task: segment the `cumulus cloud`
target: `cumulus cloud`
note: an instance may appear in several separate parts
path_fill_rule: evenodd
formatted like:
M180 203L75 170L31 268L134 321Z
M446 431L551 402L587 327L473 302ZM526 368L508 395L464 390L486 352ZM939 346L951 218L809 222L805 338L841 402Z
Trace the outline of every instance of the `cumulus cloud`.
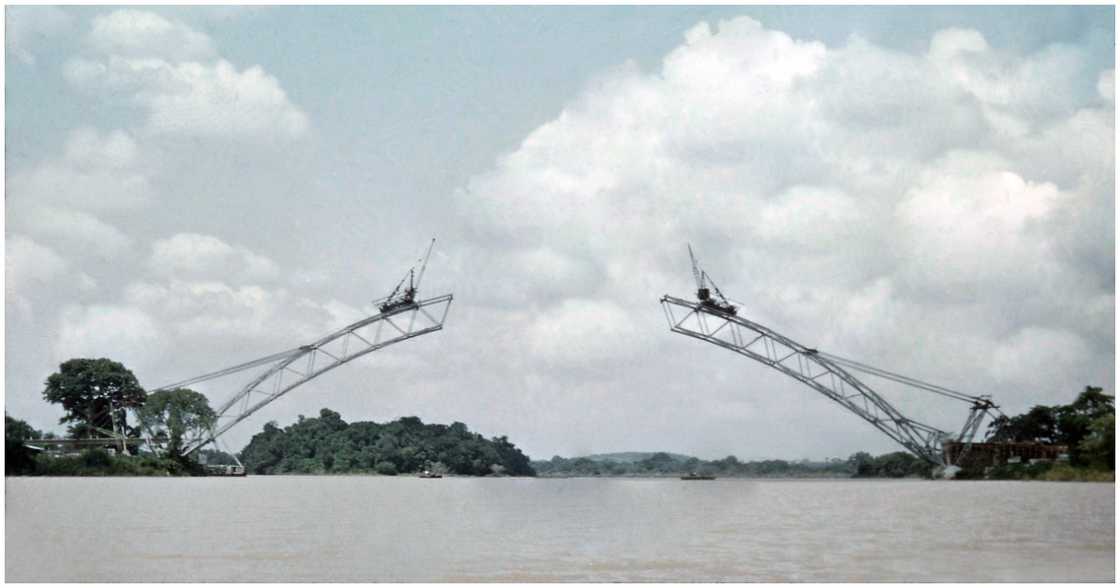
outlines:
M231 245L214 236L189 233L180 233L168 238L156 240L147 262L151 271L158 275L188 280L193 279L219 279L242 283L274 280L280 273L275 262L244 247Z
M566 369L578 368L583 364L611 363L630 355L637 349L637 333L625 311L616 305L605 301L580 299L568 299L553 311L539 315L527 325L528 348L547 364Z
M154 13L128 9L101 15L94 18L86 42L98 53L123 57L143 58L158 56L178 61L211 59L216 56L216 51L209 37L193 30L181 23L170 21Z
M157 318L169 337L181 342L194 341L200 343L210 340L217 345L236 348L249 340L255 343L285 341L288 345L324 334L334 314L320 305L294 295L283 288L271 289L256 285L235 286L219 281L192 281L172 280L167 282L135 282L126 288L125 299L130 306Z
M109 357L128 365L150 365L166 353L168 341L158 324L151 316L139 309L116 305L102 305L82 306L72 305L63 309L54 349L55 359L60 362L73 357Z
M745 18L689 29L682 45L668 54L657 72L644 73L629 65L601 78L488 172L475 177L456 197L478 246L501 244L503 260L531 260L532 268L497 262L474 277L498 290L527 293L540 316L504 333L547 363L574 365L626 348L656 371L672 369L674 344L647 311L664 290L685 295L690 288L685 243L692 242L725 292L744 301L748 315L836 352L976 391L1001 393L1012 411L1043 398L1059 400L1088 382L1109 383L1113 376L1111 332L1113 121L1110 104L1102 108L1111 74L1090 71L1084 49L1058 44L1024 55L993 47L977 30L946 30L935 34L924 54L888 50L856 36L837 48L800 40ZM1061 362L1010 367L1012 357L1038 357L1042 347L1064 348ZM1017 368L1049 373L1028 391L1007 376ZM619 369L616 386L640 378L634 370ZM729 370L715 356L705 370ZM555 286L570 279L582 293Z
M6 238L5 261L5 291L9 305L15 305L24 316L30 316L32 309L32 303L27 291L29 287L48 283L64 273L68 264L64 259L49 247L42 245L23 235L15 234Z
M23 169L13 170L6 181L8 226L52 245L68 256L79 258L94 255L106 260L117 260L131 245L132 239L107 218L123 215L146 205L151 201L153 190L149 174L140 158L135 140L128 133L118 130L103 133L94 129L83 127L70 132L60 154Z
M308 117L290 101L277 79L258 66L239 69L218 55L209 37L182 24L148 12L134 10L121 10L95 18L87 38L88 55L73 58L64 65L63 75L70 83L94 94L123 98L148 112L146 131L153 134L235 138L292 139L302 137L309 128Z
M694 26L653 72L629 62L598 77L489 170L469 180L455 196L456 253L446 262L457 298L447 331L411 344L437 351L435 359L397 347L378 354L376 371L359 363L334 375L362 392L377 382L377 395L361 395L354 405L362 416L422 413L500 432L537 451L585 451L652 448L651 442L672 439L676 449L754 457L839 454L891 448L888 442L811 391L743 358L669 333L655 301L663 293L690 295L687 242L742 312L807 344L967 391L993 394L1009 413L1039 402L1065 402L1085 384L1110 384L1114 377L1114 73L1091 70L1084 49L1059 44L1026 54L1006 49L970 29L943 30L915 50L891 50L857 36L835 46L797 38L745 18ZM137 249L104 221L153 199L154 179L141 171L153 145L174 136L296 138L309 132L306 117L267 72L225 62L208 38L171 19L114 13L93 27L131 32L121 40L90 31L84 54L67 64L64 74L75 85L144 113L138 126L126 132L76 132L49 166L12 173L9 223L62 260L77 246L63 234L88 234L108 251ZM184 377L295 345L362 316L361 308L306 298L292 269L220 236L183 232L155 241L138 267L124 272L116 301L66 309L52 347L60 353L116 355L163 380ZM899 394L890 398L946 429L960 426L964 411L945 413ZM27 258L41 258L43 276L23 283L47 283L63 275L49 253L24 243ZM41 200L70 215L23 214L14 202ZM406 382L385 378L385 365L424 372ZM813 435L788 436L794 418L812 423ZM321 285L340 279L324 264ZM688 429L693 417L705 427L702 435Z
M15 171L8 180L8 190L16 199L42 204L52 204L88 210L105 211L132 209L146 204L151 196L151 185L148 173L143 170L135 141L128 133L118 130L102 133L90 127L76 129L69 134L61 156L44 161L28 169Z
M1097 89L1100 96L1109 102L1114 102L1115 84L1115 74L1114 70L1108 70L1101 73L1098 78Z
M88 213L70 209L47 206L31 206L23 209L17 225L26 227L27 230L53 242L65 246L67 250L97 255L105 260L116 260L130 248L133 240L116 227L107 223Z

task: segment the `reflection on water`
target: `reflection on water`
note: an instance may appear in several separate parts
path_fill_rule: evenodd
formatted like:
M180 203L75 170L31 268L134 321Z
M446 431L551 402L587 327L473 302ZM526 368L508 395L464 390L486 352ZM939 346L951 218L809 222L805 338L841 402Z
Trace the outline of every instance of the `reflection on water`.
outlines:
M183 479L123 479L7 478L6 569L8 581L313 581L1045 581L1112 580L1114 576L1114 484L884 481L682 481L675 479L424 479L377 477L252 477Z

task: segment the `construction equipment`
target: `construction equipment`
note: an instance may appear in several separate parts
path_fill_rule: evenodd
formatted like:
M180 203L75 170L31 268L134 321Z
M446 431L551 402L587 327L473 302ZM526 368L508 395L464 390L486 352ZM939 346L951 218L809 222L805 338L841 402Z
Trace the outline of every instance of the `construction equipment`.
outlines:
M435 242L433 237L424 256L417 262L420 267L418 276L415 270L416 266L411 267L394 289L388 296L374 301L373 304L378 306L383 314L395 309L413 305L433 247ZM406 279L409 283L408 287L401 291Z
M419 299L419 285L434 243L433 239L424 257L418 276L412 281L414 267L406 274L410 286L402 292L403 279L389 296L379 300L378 313L364 318L307 344L219 370L156 388L152 392L174 389L223 378L255 369L261 370L214 410L217 416L212 428L184 442L183 454L190 454L210 443L216 444L221 435L262 408L285 394L323 374L355 359L383 348L442 329L454 296L447 294L425 299ZM148 440L157 437L148 431Z
M984 418L1000 411L990 397L969 395L807 347L767 327L738 315L739 308L731 304L715 286L710 277L699 265L689 246L689 252L697 285L697 301L692 301L665 295L661 300L671 331L709 342L757 361L809 386L867 421L921 459L939 466L950 466L943 450L944 442L964 443L965 449L953 460L959 462L972 444ZM850 370L889 380L969 404L969 415L959 433L953 434L905 416L868 385L853 375ZM706 288L710 284L716 297Z
M688 247L693 273L697 288L697 297L701 304L708 309L719 313L728 314L733 316L737 314L737 308L729 302L707 273L701 269L689 243ZM711 297L714 289L715 298Z

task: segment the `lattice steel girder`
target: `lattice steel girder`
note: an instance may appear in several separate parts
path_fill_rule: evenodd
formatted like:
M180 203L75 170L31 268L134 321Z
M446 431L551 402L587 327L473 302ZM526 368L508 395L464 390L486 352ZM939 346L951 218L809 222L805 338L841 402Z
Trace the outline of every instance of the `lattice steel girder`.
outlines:
M271 402L301 385L333 369L369 353L403 341L442 329L453 297L449 294L425 300L367 317L307 345L294 349L186 381L191 383L223 376L261 365L269 366L217 408L217 423L208 433L184 443L184 454L189 454L215 440L225 432Z
M945 465L941 442L951 437L949 433L906 417L861 381L835 363L808 348L764 326L739 316L727 314L695 302L665 295L661 302L672 331L709 342L743 355L779 371L813 388L870 423L918 457L937 465Z

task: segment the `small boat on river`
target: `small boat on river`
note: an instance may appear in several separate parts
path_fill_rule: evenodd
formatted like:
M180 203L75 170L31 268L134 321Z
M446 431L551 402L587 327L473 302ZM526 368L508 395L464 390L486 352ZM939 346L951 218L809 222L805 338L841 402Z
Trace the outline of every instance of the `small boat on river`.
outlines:
M418 478L442 478L442 474L428 470L425 470L418 474Z
M717 478L711 475L699 474L695 472L692 472L687 475L679 477L682 480L714 480Z

